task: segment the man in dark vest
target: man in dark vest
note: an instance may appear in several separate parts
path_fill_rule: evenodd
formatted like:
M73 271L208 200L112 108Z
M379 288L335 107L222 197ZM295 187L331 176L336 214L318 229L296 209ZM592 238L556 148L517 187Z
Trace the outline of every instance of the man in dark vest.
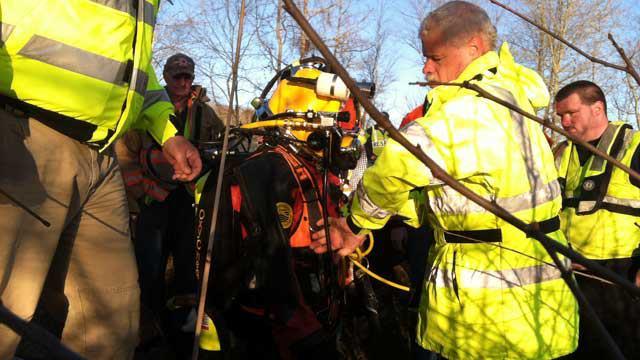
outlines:
M625 172L570 141L564 141L555 151L560 180L563 188L563 209L561 213L561 227L572 247L586 257L639 284L637 271L640 260L637 248L640 243L640 182L632 178ZM562 88L555 97L555 109L565 130L582 140L590 143L636 171L640 171L640 154L638 150L640 134L624 122L608 122L605 96L597 85L588 81L577 81ZM601 320L626 357L632 359L640 358L640 308L622 288L595 278L583 276L589 271L574 263L579 272L575 278ZM610 354L586 317L582 317L580 324L579 346L576 355L580 358L606 358Z

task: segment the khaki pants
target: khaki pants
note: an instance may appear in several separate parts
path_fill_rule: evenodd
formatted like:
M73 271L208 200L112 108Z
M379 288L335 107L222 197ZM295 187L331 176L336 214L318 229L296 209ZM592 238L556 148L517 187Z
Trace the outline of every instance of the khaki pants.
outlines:
M31 320L38 304L39 313L43 310L60 325L62 342L79 354L89 359L131 359L138 339L139 296L138 277L132 244L130 240L127 203L119 168L111 149L100 154L96 149L80 143L49 128L34 119L26 119L0 109L0 188L12 195L51 223L51 227L46 227L0 194L0 298L6 307L23 319ZM11 359L20 337L5 326L0 324L0 359Z

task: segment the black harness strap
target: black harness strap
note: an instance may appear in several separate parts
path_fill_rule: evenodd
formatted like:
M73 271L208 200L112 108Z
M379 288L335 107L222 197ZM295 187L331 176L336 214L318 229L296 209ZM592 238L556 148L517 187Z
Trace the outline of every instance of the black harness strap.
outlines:
M448 243L467 244L489 243L502 242L502 234L501 229L484 229L480 230L450 231L445 231L444 238ZM557 216L550 219L537 223L539 230L546 234L554 232L560 229L560 221L558 216Z
M633 208L622 205L606 203L604 201L609 185L613 171L613 164L607 161L605 169L601 174L583 179L580 185L581 189L579 197L573 198L563 199L563 208L572 207L576 209L576 214L581 215L587 215L592 214L601 209L606 209L613 212L625 214L633 214L640 213L640 209ZM608 154L615 157L623 150L622 148L626 133L632 128L627 124L620 125L620 127L609 149ZM593 206L586 210L580 210L580 204L587 201L595 202ZM599 167L604 159L594 158L591 163L592 168L597 160ZM570 147L568 151L573 151ZM611 127L617 125L608 125Z

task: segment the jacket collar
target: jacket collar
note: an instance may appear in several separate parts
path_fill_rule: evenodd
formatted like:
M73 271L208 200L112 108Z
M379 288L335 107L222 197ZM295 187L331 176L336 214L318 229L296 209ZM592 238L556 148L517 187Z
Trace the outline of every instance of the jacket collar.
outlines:
M484 78L498 81L498 83L506 82L511 83L512 90L517 92L524 99L528 100L531 105L535 108L547 106L549 101L549 94L542 78L534 71L516 63L509 50L508 44L506 42L501 45L499 52L494 51L490 51L477 58L468 65L453 83L461 83L465 81L482 81L477 78L480 74ZM427 97L428 101L431 106L436 108L441 104L459 95L471 91L461 87L451 86L440 86L428 92Z
M489 51L471 62L463 71L452 83L460 83L471 80L480 74L485 74L491 69L496 67L500 60L497 52L493 51ZM435 88L428 92L427 97L430 104L441 102L445 102L457 95L463 88L455 86L447 86L443 85Z

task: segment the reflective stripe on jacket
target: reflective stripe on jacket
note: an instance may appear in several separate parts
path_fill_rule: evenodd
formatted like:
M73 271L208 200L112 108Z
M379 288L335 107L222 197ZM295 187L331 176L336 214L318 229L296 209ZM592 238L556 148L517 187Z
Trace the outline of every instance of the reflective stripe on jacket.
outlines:
M563 192L562 229L574 249L589 258L599 260L606 259L629 258L640 243L640 228L635 224L640 222L640 189L632 184L628 174L599 157L591 155L585 163L581 166L575 144L569 142L557 159L560 178L564 186ZM621 161L629 167L640 142L640 133L633 131L629 125L621 122L610 123L597 144L598 148Z
M77 0L66 2L34 0L14 1L2 0L0 18L2 32L0 44L4 56L0 57L0 93L27 103L91 125L87 142L104 142L106 147L137 120L142 115L137 127L149 130L160 144L176 133L175 128L168 120L173 111L172 103L165 101L151 101L149 95L157 90L161 90L151 66L152 39L158 0L127 1L121 0Z
M352 222L363 229L381 228L392 214L408 213L403 207L408 203L410 191L415 188L425 188L429 211L426 217L436 233L436 244L429 255L433 270L427 277L420 307L417 340L420 345L451 359L549 359L571 353L577 346L577 303L544 248L536 241L474 203L433 177L429 169L394 140L389 140L381 155L365 173L352 203ZM450 86L439 86L427 93L430 106L424 117L409 124L401 131L406 138L417 145L450 174L476 193L496 203L527 223L538 222L553 239L566 244L559 227L557 216L561 207L561 196L552 154L540 126L518 114L467 89ZM515 63L505 43L499 53L490 52L473 61L454 82L469 81L533 114L534 107L546 106L550 97L541 78L532 71Z

